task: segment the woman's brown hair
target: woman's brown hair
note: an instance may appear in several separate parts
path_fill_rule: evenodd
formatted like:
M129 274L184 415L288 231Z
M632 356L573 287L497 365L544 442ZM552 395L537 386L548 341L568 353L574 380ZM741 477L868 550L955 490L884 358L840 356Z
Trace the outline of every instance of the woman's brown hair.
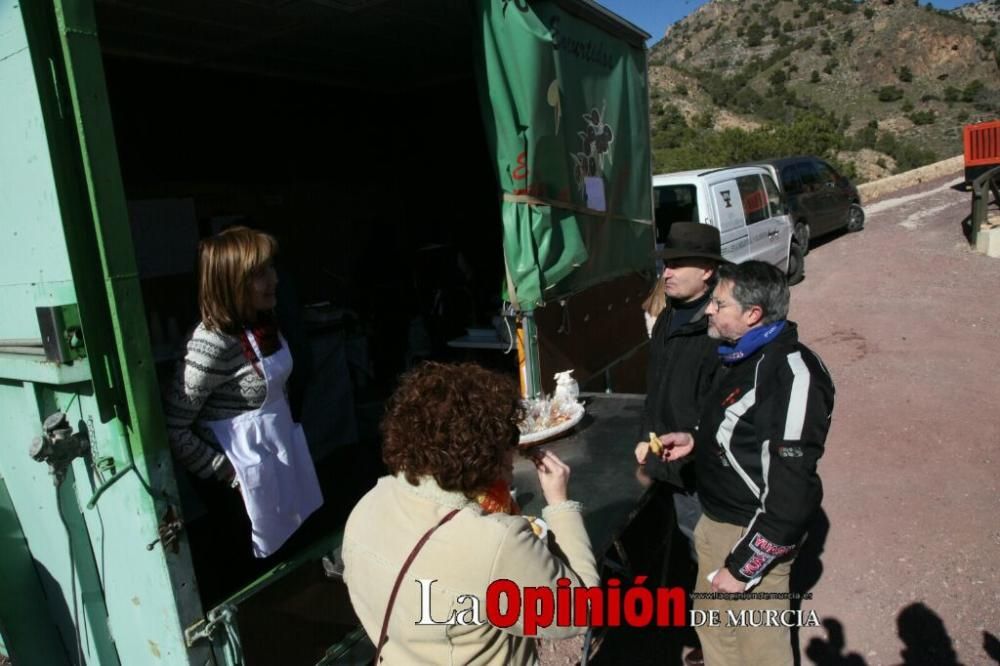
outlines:
M231 334L237 333L250 323L255 321L257 314L253 306L252 291L252 279L255 273L263 268L276 254L279 248L276 239L271 235L241 226L234 226L199 243L199 304L203 324L209 329Z
M657 279L648 295L642 304L642 309L653 318L657 318L667 305L664 280L662 276L657 276Z
M432 476L443 490L462 492L470 496L504 477L509 460L507 453L516 446L521 408L519 390L513 379L471 363L447 364L427 362L406 373L392 397L381 427L384 440L382 458L392 473L403 473L410 484L416 484L420 476Z

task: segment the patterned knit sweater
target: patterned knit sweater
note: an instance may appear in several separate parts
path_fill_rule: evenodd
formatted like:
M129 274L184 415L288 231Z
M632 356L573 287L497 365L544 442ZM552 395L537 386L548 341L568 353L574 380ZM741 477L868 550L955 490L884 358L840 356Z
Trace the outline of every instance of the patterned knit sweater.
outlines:
M178 365L177 372L165 395L165 412L168 437L174 456L197 477L206 478L225 464L225 457L213 434L202 422L231 418L260 407L266 398L266 382L245 355L239 337L209 330L199 323L188 342L184 359Z

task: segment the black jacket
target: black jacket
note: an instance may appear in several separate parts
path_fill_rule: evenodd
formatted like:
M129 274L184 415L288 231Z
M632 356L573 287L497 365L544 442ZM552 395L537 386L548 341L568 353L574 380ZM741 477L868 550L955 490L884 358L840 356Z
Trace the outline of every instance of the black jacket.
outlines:
M695 430L707 396L721 366L717 352L719 342L707 336L707 321L703 306L690 322L668 335L673 309L664 310L657 319L651 334L649 365L647 376L647 390L639 436L640 441L648 441L650 431L660 435L671 432ZM667 464L650 454L645 465L646 473L651 477L688 490L695 490L693 461L689 459Z
M830 425L834 401L834 385L821 359L798 341L796 325L789 321L783 331L771 342L735 365L728 366L710 395L696 434L695 455L699 496L705 513L714 520L748 527L745 535L735 546L726 561L727 568L738 580L747 581L763 574L772 562L793 550L803 540L808 523L821 504L822 486L816 470Z

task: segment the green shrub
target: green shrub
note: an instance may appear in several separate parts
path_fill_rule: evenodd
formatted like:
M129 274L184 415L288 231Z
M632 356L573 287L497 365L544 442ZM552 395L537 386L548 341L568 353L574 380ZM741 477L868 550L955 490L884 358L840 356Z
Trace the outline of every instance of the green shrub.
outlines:
M782 27L782 28L785 33L794 31L795 27L791 20L786 20Z
M976 79L969 83L961 92L961 101L967 103L971 103L975 102L980 93L984 90L985 86L980 80Z
M907 112L913 111L914 107L911 101L905 99L901 106L901 110L905 113L909 113Z
M808 112L798 114L790 123L774 123L752 131L729 129L718 131L705 130L695 134L685 143L674 148L653 147L654 166L657 172L666 172L686 169L725 165L778 157L791 154L813 154L823 156L830 156L843 145L843 136L837 126L837 122L828 115Z
M855 38L854 33L852 29L848 28L843 35L843 42L848 45L852 44Z
M958 101L960 95L960 91L953 86L947 86L944 91L944 98L945 102L952 103Z
M899 70L897 73L898 79L902 82L907 83L912 82L913 78L913 74L909 67L904 65Z
M678 96L688 96L689 92L687 86L683 83L679 83L675 86L674 91Z
M829 39L825 39L821 44L821 53L824 55L831 55L833 52L833 42Z
M880 134L876 144L875 149L891 156L896 162L896 173L906 171L937 161L937 155L933 151L903 140L890 132L885 132Z
M899 100L903 97L903 91L895 86L890 85L884 86L878 91L878 100L882 102L891 102Z
M694 132L688 125L680 111L675 105L667 104L662 107L662 113L654 124L651 134L651 142L654 149L678 148L694 136Z
M710 129L714 127L715 121L715 113L710 109L708 109L695 115L692 119L694 127L701 129Z
M765 35L765 30L763 26L758 23L752 23L747 30L747 42L748 46L753 47L760 46Z
M932 124L936 121L936 113L931 110L927 111L918 111L908 114L907 116L914 124L920 126Z
M776 69L769 77L769 81L772 86L781 86L786 82L788 77L784 71L780 69Z
M821 78L819 72L816 70L812 70L810 77L810 82L815 84L820 82Z
M864 148L874 148L878 137L878 129L870 124L860 130L848 139L847 147L854 150L858 150Z
M807 27L814 27L819 24L824 22L826 17L823 11L810 11L808 19L806 23Z
M875 12L875 10L870 7L866 7L863 11L864 15L866 19L870 19L874 16Z

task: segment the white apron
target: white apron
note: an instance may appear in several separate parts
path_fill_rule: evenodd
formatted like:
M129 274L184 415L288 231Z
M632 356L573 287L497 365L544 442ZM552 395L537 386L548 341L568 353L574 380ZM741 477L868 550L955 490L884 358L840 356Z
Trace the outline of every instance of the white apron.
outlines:
M204 424L213 432L235 470L247 512L252 524L252 549L255 557L264 558L275 552L295 531L309 515L322 505L323 499L312 459L302 427L293 421L285 393L285 385L294 365L286 341L280 336L281 349L265 359L252 332L247 331L247 336L259 360L259 366L266 382L266 398L260 408L229 419L209 421Z

